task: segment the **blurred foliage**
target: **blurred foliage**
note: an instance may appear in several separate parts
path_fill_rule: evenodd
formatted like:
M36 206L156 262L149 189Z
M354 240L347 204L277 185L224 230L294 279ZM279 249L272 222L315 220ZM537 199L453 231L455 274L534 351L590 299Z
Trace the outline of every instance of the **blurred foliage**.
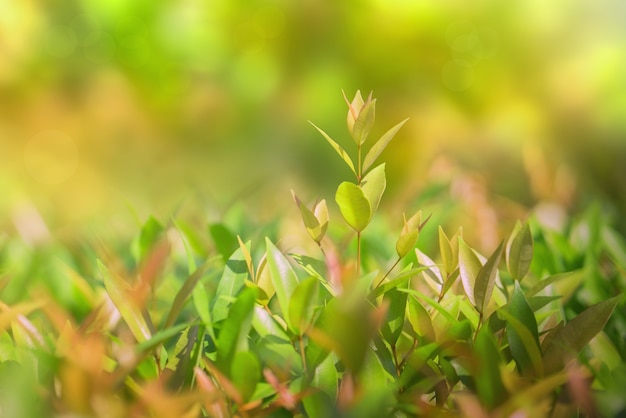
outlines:
M32 203L55 228L124 211L125 202L141 212L169 214L189 195L217 202L222 209L238 194L269 187L264 179L277 179L270 188L282 196L294 184L315 181L327 191L346 170L322 148L315 146L316 134L306 123L307 118L327 127L330 135L344 131L341 121L332 117L340 108L338 91L374 90L386 109L379 113L382 127L409 116L410 120L385 155L394 165L388 176L412 183L403 199L411 199L446 167L468 172L489 192L526 206L545 200L570 208L599 197L622 209L626 208L625 128L626 12L618 0L536 1L459 1L357 0L341 2L308 0L224 1L181 0L168 2L107 0L52 2L0 1L0 214L16 216ZM391 181L389 192L400 193Z

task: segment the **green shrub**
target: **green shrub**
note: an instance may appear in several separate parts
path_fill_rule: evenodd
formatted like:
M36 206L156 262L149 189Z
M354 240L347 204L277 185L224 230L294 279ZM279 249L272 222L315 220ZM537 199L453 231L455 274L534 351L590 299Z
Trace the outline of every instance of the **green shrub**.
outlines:
M374 120L376 100L370 95L365 101L358 92L348 106L347 125L356 150L353 156L321 129L317 128L355 176L339 185L334 198L347 227L331 218L325 198L309 207L293 193L304 227L314 244L312 253L286 253L276 241L268 237L245 241L258 233L249 225L210 224L206 234L178 219L165 226L152 217L143 226L134 241L118 252L102 245L76 248L56 243L31 247L14 237L4 236L0 242L0 416L189 417L268 416L347 417L422 416L528 416L617 415L626 413L621 391L626 381L625 348L626 314L615 308L620 304L625 286L626 245L594 207L559 231L543 227L535 217L518 224L491 254L480 254L463 237L462 229L449 235L420 212L402 220L400 231L390 231L376 223L376 212L386 186L385 164L373 164L406 120L393 127L371 145L367 142ZM438 232L438 253L428 255L415 247L424 228ZM376 228L367 245L362 231Z

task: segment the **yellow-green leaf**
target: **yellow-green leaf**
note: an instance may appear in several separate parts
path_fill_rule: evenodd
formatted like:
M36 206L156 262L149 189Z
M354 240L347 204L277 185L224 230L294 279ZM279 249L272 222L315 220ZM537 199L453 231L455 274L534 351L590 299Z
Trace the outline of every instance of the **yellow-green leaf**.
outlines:
M368 169L375 161L393 138L401 127L408 121L408 117L390 129L384 134L381 137L370 149L366 155L363 161L363 171L367 171Z
M324 131L311 122L308 122L317 129L332 147L344 161L353 173L357 175L354 165L351 159L345 150L336 142Z
M371 217L371 208L370 203L364 194L363 190L355 184L348 182L342 182L339 186L336 193L335 199L340 209L342 215L349 225L358 232L362 231L368 224Z

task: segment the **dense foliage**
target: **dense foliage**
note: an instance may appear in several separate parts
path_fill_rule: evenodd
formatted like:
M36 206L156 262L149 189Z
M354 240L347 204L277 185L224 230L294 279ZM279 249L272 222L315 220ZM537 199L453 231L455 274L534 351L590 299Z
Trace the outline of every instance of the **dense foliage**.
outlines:
M597 206L553 229L533 216L518 224L492 252L482 255L464 237L463 230L447 231L420 211L399 221L398 231L377 210L386 186L385 164L374 164L404 122L395 125L376 141L369 140L377 100L357 94L348 104L347 122L355 153L316 127L354 175L354 180L340 183L334 197L344 224L322 198L310 207L292 191L304 228L314 243L285 248L280 239L280 221L257 226L246 217L247 208L227 222L204 224L176 218L162 222L152 217L145 222L132 242L52 241L37 244L6 233L0 237L0 417L88 416L100 417L297 416L315 417L452 416L530 416L625 415L626 403L621 392L626 381L626 317L622 297L625 288L626 244ZM422 243L427 231L434 242Z

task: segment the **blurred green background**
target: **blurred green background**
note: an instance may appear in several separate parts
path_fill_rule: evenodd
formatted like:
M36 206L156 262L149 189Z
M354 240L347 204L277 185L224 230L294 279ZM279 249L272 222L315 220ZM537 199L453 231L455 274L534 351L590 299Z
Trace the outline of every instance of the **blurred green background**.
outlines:
M406 117L411 118L383 156L388 163L390 202L409 202L428 183L455 177L460 198L479 189L525 208L546 201L571 211L597 198L620 210L626 207L626 3L616 0L523 0L500 1L360 0L347 1L229 0L104 0L72 1L0 0L0 213L3 224L35 219L34 209L51 228L70 228L124 212L130 207L139 212L166 216L191 195L196 202L214 202L224 208L232 198L274 205L291 204L288 189L295 186L307 200L319 195L331 198L336 184L350 175L338 157L306 120L312 120L349 149L342 88L351 99L357 88L378 98L375 136Z

